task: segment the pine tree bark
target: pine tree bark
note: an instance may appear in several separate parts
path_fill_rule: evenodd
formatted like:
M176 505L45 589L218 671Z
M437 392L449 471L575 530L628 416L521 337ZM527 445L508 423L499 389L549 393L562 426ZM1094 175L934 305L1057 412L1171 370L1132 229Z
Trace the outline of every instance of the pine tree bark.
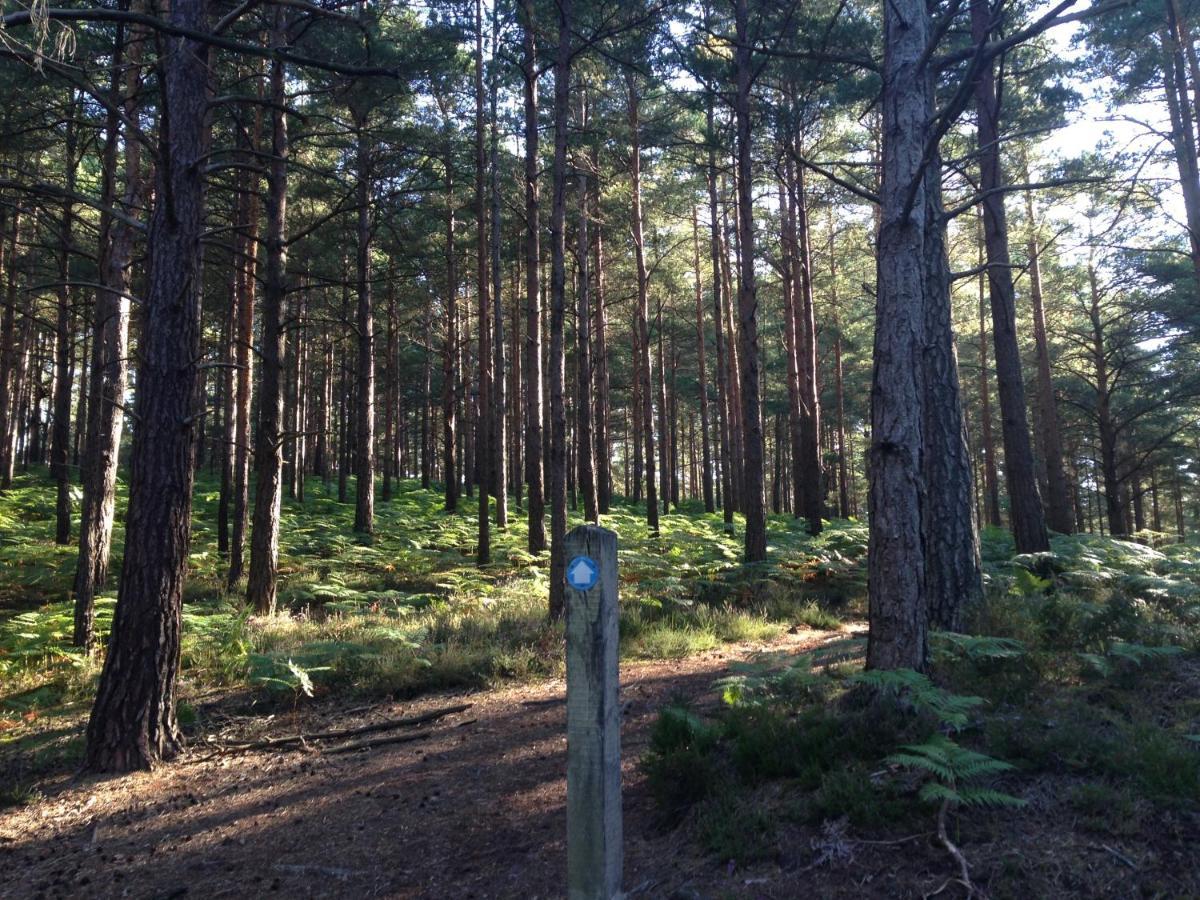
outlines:
M266 259L262 311L260 399L254 458L256 481L250 561L246 596L247 604L260 615L273 615L276 607L283 455L285 323L288 292L286 226L288 180L287 171L289 149L286 116L285 69L283 62L277 58L271 62L270 78L271 138L272 153L268 169L268 191L265 240ZM287 44L286 7L276 6L270 44L279 50Z
M838 460L839 516L846 520L851 514L851 501L849 483L849 461L846 441L843 354L843 339L838 292L838 275L833 211L831 206L829 213L828 251L830 275L830 295L834 336L835 392L836 416L836 449Z
M445 512L457 512L461 478L458 449L459 433L458 407L459 401L457 386L459 373L458 358L458 293L459 287L457 270L456 227L453 168L453 136L448 133L444 161L446 183L445 244L446 285L445 290L445 335L442 350L442 446Z
M483 13L482 0L476 0L475 8L476 24L475 84L476 100L475 138L476 161L475 178L477 289L478 308L477 395L477 413L475 433L475 470L479 489L477 563L481 566L490 562L490 493L493 489L493 474L491 397L492 393L491 373L492 347L490 335L491 316L488 271L488 205L485 187L488 168L485 140L485 101L483 53Z
M20 416L23 357L22 342L18 341L16 329L18 249L20 240L22 209L18 203L12 209L10 226L7 233L8 247L4 262L3 273L5 281L5 303L0 319L0 489L5 490L11 488L16 454L16 441Z
M175 689L180 657L181 611L190 537L197 412L194 407L200 340L200 289L205 187L204 164L211 136L208 46L186 38L162 35L164 50L160 64L163 113L171 126L160 131L160 159L171 163L160 167L148 235L150 279L145 299L136 405L139 421L134 433L125 550L112 634L87 730L84 770L121 772L151 767L176 755L183 744L176 717ZM202 33L208 28L206 0L174 0L166 19L178 28Z
M548 452L551 516L551 549L549 613L552 619L560 619L565 613L565 588L566 562L564 544L566 533L567 505L567 424L564 384L565 379L564 336L566 301L565 240L567 160L571 70L574 20L572 0L558 0L558 44L554 64L554 150L552 166L550 336L548 365L550 401L550 439Z
M734 105L737 134L737 183L740 275L738 302L744 456L744 489L741 500L746 521L744 559L750 563L765 560L767 547L764 499L764 447L759 388L759 361L752 176L751 111L752 64L748 33L748 0L735 0L735 24L737 39L735 58L736 87Z
M710 146L707 173L707 185L709 196L710 230L710 250L712 269L712 282L714 334L718 404L719 457L721 504L725 528L731 531L733 524L731 440L730 436L731 422L729 380L727 363L722 293L723 288L721 227L716 178L716 150ZM710 143L715 141L713 106L710 98L707 111L707 129Z
M1074 530L1071 499L1063 457L1063 447L1052 374L1040 269L1040 249L1038 245L1034 204L1031 191L1026 189L1024 198L1028 225L1027 251L1029 262L1030 289L1037 360L1037 388L1042 458L1046 472L1047 498L1046 510L1048 527L1060 533L1069 534ZM1027 184L1030 179L1027 169L1023 174L1023 179Z
M779 185L779 200L781 220L781 243L782 255L781 268L784 308L784 350L786 358L786 377L788 400L788 435L790 442L791 486L793 494L791 505L792 516L798 519L803 517L806 506L804 493L806 485L803 469L805 459L803 413L800 386L798 332L800 317L796 311L797 287L795 278L798 268L794 263L797 246L795 231L796 224L794 199L790 188L791 174L789 165Z
M579 173L578 197L580 211L577 232L578 288L576 295L576 398L575 409L577 480L583 497L585 519L596 524L599 520L595 472L592 395L592 370L590 340L591 307L589 261L590 254L588 177L586 173ZM585 130L587 123L586 96L582 101L583 109L580 124Z
M804 502L803 516L807 519L809 534L818 535L822 528L824 490L822 453L820 445L821 417L817 362L817 340L811 266L810 233L803 168L789 179L790 207L795 210L796 222L793 231L796 242L796 252L793 257L796 300L794 308L798 318L796 328L798 347L799 382L802 410L801 446L803 451L800 470L804 483L802 494Z
M1008 245L1008 233L1003 190L1005 183L1000 160L999 106L994 66L990 61L983 65L974 87L974 93L978 124L977 131L985 242L987 256L997 383L1001 413L1006 476L1010 505L1010 520L1018 554L1049 550L1044 513L1035 473L1016 327L1015 294ZM990 35L991 10L986 0L971 0L972 40L977 44L986 42Z
M643 463L646 493L647 522L650 532L655 535L659 534L658 486L656 482L654 420L649 329L648 325L649 303L648 271L646 263L641 188L640 93L636 73L628 69L625 75L628 103L628 118L630 133L631 220L637 283L636 330L637 337L636 354L640 424L644 444Z
M991 393L989 381L988 345L986 324L987 314L986 276L982 271L978 277L979 358L979 383L981 416L980 433L983 455L984 487L984 501L980 519L985 519L988 525L998 528L1002 526L1000 507L999 482L993 433L991 409ZM982 213L978 220L979 229L978 257L981 267L984 259L984 247L982 237Z
M706 335L704 323L703 286L700 264L700 247L697 209L693 203L692 214L694 292L696 308L696 337L697 371L699 392L701 476L703 498L705 513L715 512L715 504L712 462L710 451L710 417L706 363Z
M251 429L250 422L252 412L254 315L258 245L259 197L258 178L242 172L238 211L238 295L236 354L237 369L233 517L227 584L230 590L234 589L244 573L245 544L250 504ZM255 107L253 129L245 161L250 167L255 164L254 154L261 145L262 106Z
M506 366L502 294L500 185L497 99L499 74L498 67L499 14L493 4L492 37L492 71L490 75L490 157L489 161L491 208L491 236L490 241L492 297L492 361L491 384L493 393L491 407L492 492L496 504L495 523L501 531L507 527L508 511L507 458L508 454Z
M925 323L925 201L921 171L929 119L929 75L920 65L932 30L924 1L895 0L884 5L883 126L881 205L877 258L877 293L871 402L871 443L868 453L868 556L869 630L867 666L876 669L910 668L921 672L927 666L927 611L925 601L923 416Z
M112 216L104 216L101 229L101 289L97 293L93 322L93 342L87 439L81 467L83 480L79 550L74 583L75 607L73 642L76 647L91 648L95 642L94 596L106 586L114 516L117 473L124 418L123 409L127 384L128 331L130 316L130 267L136 234L134 227ZM144 37L136 33L127 41L121 28L114 48L113 95L119 97L126 121L136 119L138 109L137 92ZM124 141L124 188L120 206L127 215L135 215L142 202L140 144L135 140ZM104 185L102 190L107 205L116 199L117 157L121 136L120 118L114 109L108 116L104 163ZM232 368L224 369L226 389L232 380Z
M595 224L595 260L596 278L594 338L595 356L593 385L594 397L595 461L599 514L609 514L612 497L612 470L610 429L611 401L607 341L606 281L602 223L600 213L600 193L598 152L594 147L591 158L591 169L597 175L592 193L593 217Z
M68 109L64 143L67 199L63 204L58 236L59 244L58 278L54 343L54 388L52 394L51 473L56 485L56 519L55 542L61 546L70 543L72 508L70 493L70 429L71 399L73 383L71 360L73 342L70 261L73 248L74 204L70 198L75 192L77 177L77 110L80 105L73 90Z
M374 532L375 425L374 316L370 253L372 226L370 205L371 197L372 162L368 131L368 113L363 110L355 112L358 211L356 235L357 241L356 267L357 279L357 295L356 318L358 345L357 352L356 407L356 498L354 528L356 532L370 535Z
M978 530L974 514L974 483L965 420L962 413L960 383L954 333L942 194L942 168L940 154L935 151L925 173L925 298L924 405L924 475L928 496L924 512L926 596L930 628L957 633L963 629L966 614L983 596Z
M540 204L538 178L539 158L537 52L534 25L535 8L533 0L522 0L524 114L525 266L525 300L526 322L525 349L525 472L528 489L528 550L536 554L546 549L543 447L542 307L540 282L541 248Z

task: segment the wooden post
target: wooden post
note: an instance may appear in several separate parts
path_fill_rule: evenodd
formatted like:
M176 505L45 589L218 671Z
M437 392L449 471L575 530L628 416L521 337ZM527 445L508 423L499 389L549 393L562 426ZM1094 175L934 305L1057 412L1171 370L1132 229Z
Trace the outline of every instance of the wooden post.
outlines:
M583 525L572 530L565 538L567 623L566 630L568 761L567 766L568 900L614 900L621 897L622 863L622 834L620 741L620 713L618 693L618 594L616 533L595 525Z

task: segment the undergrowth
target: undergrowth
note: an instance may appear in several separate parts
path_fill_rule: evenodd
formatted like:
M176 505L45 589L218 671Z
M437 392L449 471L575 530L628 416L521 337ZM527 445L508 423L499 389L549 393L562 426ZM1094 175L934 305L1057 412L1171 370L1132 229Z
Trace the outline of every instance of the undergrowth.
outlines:
M561 626L546 619L548 554L528 554L525 516L514 508L506 531L493 531L491 565L475 566L477 523L473 512L446 514L440 493L404 480L395 485L391 501L377 503L375 537L367 541L353 532L353 491L347 504L336 501L336 489L310 478L303 503L285 497L281 518L279 613L269 618L249 614L239 593L225 591L226 559L216 551L217 484L202 473L194 495L193 535L184 605L180 697L194 716L212 696L245 690L290 705L302 697L349 693L395 696L561 674L563 655ZM644 508L618 500L602 523L619 534L622 655L631 658L679 658L729 643L767 643L790 628L838 629L841 617L862 609L858 583L867 531L857 523L836 523L815 540L789 517L773 517L769 524L773 563L746 570L740 565L741 537L726 531L720 517L693 509L662 515L659 537L646 532ZM0 748L19 748L52 717L68 711L78 719L94 692L100 662L70 647L75 547L54 544L54 490L43 470L21 476L0 499ZM122 551L125 487L119 484L110 585L97 602L98 632L106 635L111 623Z

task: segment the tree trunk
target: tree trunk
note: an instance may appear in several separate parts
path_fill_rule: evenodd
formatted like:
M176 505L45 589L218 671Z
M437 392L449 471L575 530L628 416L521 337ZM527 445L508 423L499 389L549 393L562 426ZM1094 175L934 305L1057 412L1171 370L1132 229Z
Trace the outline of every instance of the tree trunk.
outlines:
M543 447L542 308L539 277L541 261L540 234L540 204L538 184L539 150L537 71L537 56L534 27L534 0L522 0L524 96L524 160L526 277L525 292L526 315L525 358L525 466L528 489L528 551L535 554L546 549Z
M979 354L979 382L981 414L980 436L984 461L984 494L983 515L988 525L998 528L1002 526L1000 507L998 475L992 426L991 399L988 371L988 352L987 348L985 274L981 272L978 278ZM978 220L979 229L978 258L982 265L984 257L984 248L982 238L982 213Z
M356 318L358 343L357 362L356 469L356 498L354 531L369 535L374 532L375 425L374 318L370 255L372 228L370 207L372 170L368 132L368 114L364 111L355 115L357 147L357 195L358 207L356 236L357 240L357 307Z
M71 355L73 344L70 275L70 258L73 247L74 205L70 197L75 194L77 142L76 122L78 103L73 90L67 116L65 143L65 162L67 199L63 205L58 237L60 244L55 328L54 333L54 365L55 377L52 403L51 474L56 484L56 525L55 542L61 546L70 543L72 505L70 494L70 423L72 384Z
M884 5L883 132L880 227L878 237L876 323L873 357L871 443L868 458L868 581L870 625L867 658L869 669L909 668L920 671L927 667L927 610L925 602L923 423L925 320L925 282L924 249L927 227L921 171L929 119L929 74L920 66L932 28L922 0L895 0Z
M549 464L551 519L551 553L549 599L549 612L552 619L560 619L565 613L565 588L566 562L564 544L566 533L567 506L566 489L567 474L566 417L564 386L565 257L566 253L565 233L568 127L572 50L573 0L558 0L558 45L554 65L554 150L552 170L550 346L549 358L551 429L548 458Z
M457 269L457 252L455 244L456 219L454 193L452 139L448 137L444 160L446 180L446 212L445 237L446 241L445 334L442 353L442 405L443 409L442 442L444 493L444 508L447 513L457 513L461 477L458 450L459 433L458 408L459 401L457 385L460 374L458 360L459 349L457 300L459 287Z
M475 143L476 155L475 188L477 252L478 343L478 382L475 444L476 476L479 488L477 563L483 565L490 561L489 495L494 487L492 470L494 466L490 439L493 426L491 415L491 362L493 350L490 337L490 292L488 278L488 206L485 188L487 168L485 141L485 96L483 74L483 13L482 0L476 0L476 53L475 60L476 125Z
M960 383L953 325L949 266L945 243L946 227L942 199L942 168L940 154L935 151L925 173L925 300L924 405L924 475L928 496L924 512L926 599L930 627L941 631L962 632L965 612L979 602L983 595L978 532L974 515L974 491L971 460L965 421L962 413Z
M751 126L751 89L753 77L748 32L748 0L735 0L735 20L738 44L735 52L736 90L734 108L737 131L737 180L740 278L738 302L743 432L744 486L742 504L746 522L744 557L746 562L758 562L766 559L766 524L764 504L764 449L759 389L759 361L753 208Z
M242 179L238 208L238 222L239 236L235 242L239 249L238 326L236 352L237 374L237 403L233 501L234 505L227 586L231 591L242 578L249 505L250 443L251 439L250 421L252 408L255 277L258 250L259 188L258 177L245 174ZM251 144L244 155L247 165L257 164L254 156L261 144L262 105L255 107Z
M577 307L576 338L576 402L575 406L577 479L584 501L584 514L587 521L598 523L599 519L594 469L594 450L592 420L592 373L590 349L590 327L591 322L589 256L589 195L587 174L580 173L578 195L580 211L577 233L578 289L576 293ZM587 96L582 99L583 113L579 125L585 130L587 125Z
M628 99L628 116L630 131L631 220L637 279L636 349L637 361L638 394L641 402L640 423L644 444L643 463L646 489L647 525L652 535L659 534L658 497L655 468L655 449L652 380L648 318L648 273L646 263L641 188L640 95L636 73L627 69L625 76Z
M78 647L91 648L96 640L94 608L95 594L106 586L114 516L117 474L124 415L123 409L127 385L130 272L136 229L115 217L105 216L102 228L101 277L104 288L98 291L93 319L93 349L87 442L82 465L83 486L79 551L74 584L75 610L73 644ZM138 111L137 90L139 84L143 39L139 34L126 44L122 28L114 52L113 86L119 90L124 66L123 111L127 120L135 119ZM125 188L121 202L124 213L133 216L143 201L139 143L134 139L124 141ZM120 119L114 112L109 115L105 160L104 197L116 199L116 159L121 132ZM232 368L226 368L223 375L227 390L232 381ZM227 498L227 467L223 465L223 498ZM225 451L223 461L230 459Z
M8 238L8 249L4 267L5 285L5 304L0 320L0 489L6 490L11 487L16 453L16 440L20 415L23 357L16 335L17 279L17 254L20 238L22 208L14 204ZM27 323L21 330L26 331Z
M163 111L171 126L160 131L160 159L172 162L158 169L155 205L148 232L150 278L145 300L137 394L138 423L134 435L124 561L111 638L88 726L84 768L89 771L126 771L149 768L176 755L183 743L176 717L175 689L180 657L181 609L189 546L197 416L194 407L201 320L200 288L205 189L204 164L210 140L208 47L200 42L163 35L164 51L160 64ZM174 0L167 16L172 25L195 33L208 28L206 0Z
M1016 327L1015 294L1009 255L1007 226L1003 189L1005 184L1000 161L999 105L994 67L990 61L983 66L974 88L978 125L978 146L985 240L992 312L997 384L1000 403L1011 525L1018 553L1047 551L1049 544L1041 499L1035 474ZM972 39L977 45L986 42L990 35L991 10L986 0L971 0Z
M286 227L288 141L286 115L285 69L282 60L274 59L270 65L271 135L272 154L268 169L268 191L265 240L266 266L262 308L261 377L255 452L256 482L250 562L246 594L247 604L260 615L273 615L276 606L282 476L284 395L283 374L286 333L284 326L288 293ZM271 42L273 47L281 48L287 43L286 7L275 7Z
M829 213L829 233L828 250L830 265L830 296L833 319L834 341L836 424L836 450L838 458L839 516L846 520L851 514L848 455L846 443L843 360L843 338L837 289L838 277L833 211L831 206Z
M596 286L595 305L595 369L593 386L595 399L594 423L595 427L595 460L597 476L598 510L600 514L609 514L612 497L612 468L609 423L611 405L610 382L607 347L606 276L603 243L603 230L600 218L600 194L598 153L593 149L592 166L597 178L592 194L593 212L596 224L595 249Z
M710 250L712 267L714 338L717 371L720 480L723 520L727 530L732 530L733 524L731 438L731 421L729 380L726 353L722 292L723 288L721 228L716 179L716 149L710 145L707 173L711 235ZM707 111L707 131L711 145L716 140L711 99Z
M499 73L498 68L499 13L493 3L492 40L492 71L490 75L490 100L491 262L493 327L492 332L492 364L491 383L493 394L491 408L492 493L496 502L496 526L502 530L507 527L508 509L507 463L508 439L506 425L507 397L506 385L503 305L502 300L500 187L497 99Z
M818 535L822 528L823 506L823 467L820 443L821 420L817 362L817 341L811 267L810 236L803 169L788 181L791 204L796 213L796 225L793 231L796 241L796 252L792 259L797 271L794 276L797 322L799 382L802 405L802 441L803 457L800 472L804 480L802 495L804 500L803 516L808 520L809 534Z
M700 267L700 250L697 209L693 203L692 214L694 290L696 309L696 344L700 415L701 473L702 488L705 512L710 513L715 511L714 487L709 435L710 421L706 359L702 274Z
M1062 440L1054 391L1043 298L1040 267L1040 249L1038 245L1032 191L1025 190L1025 203L1028 226L1027 247L1035 343L1037 354L1037 386L1041 448L1046 473L1047 495L1047 525L1058 533L1069 534L1074 530L1070 493L1063 458ZM1027 168L1022 178L1028 183L1030 179Z

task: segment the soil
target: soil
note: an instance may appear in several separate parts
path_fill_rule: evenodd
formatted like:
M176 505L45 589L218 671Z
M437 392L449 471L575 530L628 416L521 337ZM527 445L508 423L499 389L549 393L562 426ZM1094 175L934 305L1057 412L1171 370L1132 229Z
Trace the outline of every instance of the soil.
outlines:
M357 727L461 703L471 708L420 727L427 739L334 755L309 747L217 754L201 734L180 759L151 773L44 784L47 799L0 814L0 897L222 898L229 897L558 898L565 894L565 710L562 680L466 694L446 694L349 710L332 703L314 704L294 715L234 720L221 729L220 740ZM701 898L875 897L964 895L949 857L930 835L853 835L839 822L817 828L781 824L778 857L746 868L704 855L688 824L665 829L637 765L658 709L674 697L688 697L700 712L720 704L712 685L732 663L766 647L739 644L679 661L622 664L624 883L630 897L694 900ZM1030 875L1028 896L1127 896L1195 838L1184 834L1161 850L1131 850L1109 840L1029 825L1025 816L1017 830L987 815L956 835L974 864L972 875L982 885L999 872L1018 885ZM798 650L838 636L826 632L798 631L769 648ZM1183 896L1195 886L1169 875L1154 876L1152 894Z

